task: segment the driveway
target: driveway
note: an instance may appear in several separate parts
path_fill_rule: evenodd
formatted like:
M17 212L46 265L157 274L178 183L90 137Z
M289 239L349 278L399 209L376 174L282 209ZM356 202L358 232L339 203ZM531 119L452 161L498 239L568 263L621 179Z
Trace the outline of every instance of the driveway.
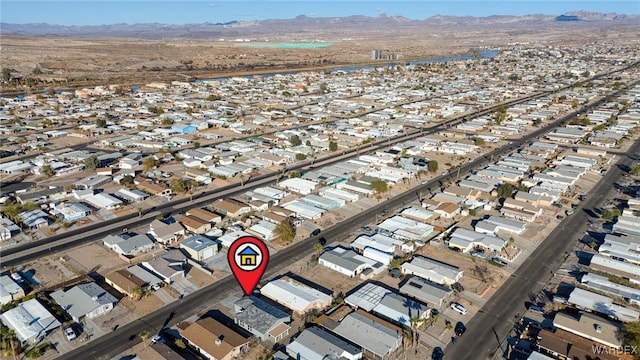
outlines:
M174 280L170 286L175 289L175 290L181 294L187 295L194 292L198 290L198 288L185 278L178 278Z

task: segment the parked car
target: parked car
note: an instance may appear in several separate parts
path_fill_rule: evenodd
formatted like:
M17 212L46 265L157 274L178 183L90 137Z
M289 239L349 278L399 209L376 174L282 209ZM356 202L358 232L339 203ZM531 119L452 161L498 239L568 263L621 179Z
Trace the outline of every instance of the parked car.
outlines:
M568 216L572 215L574 212L573 210L569 209L565 211L565 214Z
M432 360L442 360L444 357L444 353L441 347L435 347L432 353Z
M15 272L10 275L13 280L17 283L21 283L25 281L24 280L22 276L17 272Z
M490 260L494 263L500 266L506 266L508 265L507 262L497 257L494 257Z
M75 331L70 327L66 327L68 328L64 329L65 334L68 341L71 341L75 339L76 337Z
M458 303L454 302L452 302L450 306L453 310L461 314L461 315L465 315L467 314L467 310L465 307Z
M545 313L543 309L537 306L530 306L528 310L534 313L535 313L539 314L544 315Z
M563 220L565 217L562 215L557 215L556 219L557 218L559 220Z
M151 343L153 344L157 343L161 343L165 341L164 340L160 334L156 334L151 337Z
M466 329L466 327L462 322L458 322L455 327L455 332L456 336L461 336L465 333Z

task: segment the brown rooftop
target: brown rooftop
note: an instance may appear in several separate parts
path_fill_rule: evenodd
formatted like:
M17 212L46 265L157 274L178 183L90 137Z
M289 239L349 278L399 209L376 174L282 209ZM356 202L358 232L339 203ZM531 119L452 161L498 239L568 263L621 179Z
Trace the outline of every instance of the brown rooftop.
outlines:
M199 320L185 328L181 332L182 336L217 359L223 358L235 348L242 346L248 343L248 338L247 338L221 323L215 319L208 317ZM216 344L216 339L220 339L220 343Z
M132 292L134 288L139 287L141 288L147 284L145 281L139 278L125 269L121 269L108 274L104 277L116 285L123 290L128 293Z

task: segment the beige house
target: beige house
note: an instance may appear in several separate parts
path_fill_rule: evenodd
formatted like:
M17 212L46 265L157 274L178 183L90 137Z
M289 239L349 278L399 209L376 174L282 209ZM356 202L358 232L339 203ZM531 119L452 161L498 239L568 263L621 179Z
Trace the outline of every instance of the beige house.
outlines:
M229 360L237 358L248 350L249 339L240 334L213 318L207 317L199 320L183 328L180 332L183 338L205 358L211 360Z

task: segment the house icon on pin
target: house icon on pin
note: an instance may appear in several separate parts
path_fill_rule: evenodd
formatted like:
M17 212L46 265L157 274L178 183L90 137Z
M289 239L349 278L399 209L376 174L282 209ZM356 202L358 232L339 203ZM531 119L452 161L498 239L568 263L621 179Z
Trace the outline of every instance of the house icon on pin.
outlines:
M240 255L240 265L243 266L255 266L257 263L257 257L259 254L253 249L249 246L247 246L237 255Z

